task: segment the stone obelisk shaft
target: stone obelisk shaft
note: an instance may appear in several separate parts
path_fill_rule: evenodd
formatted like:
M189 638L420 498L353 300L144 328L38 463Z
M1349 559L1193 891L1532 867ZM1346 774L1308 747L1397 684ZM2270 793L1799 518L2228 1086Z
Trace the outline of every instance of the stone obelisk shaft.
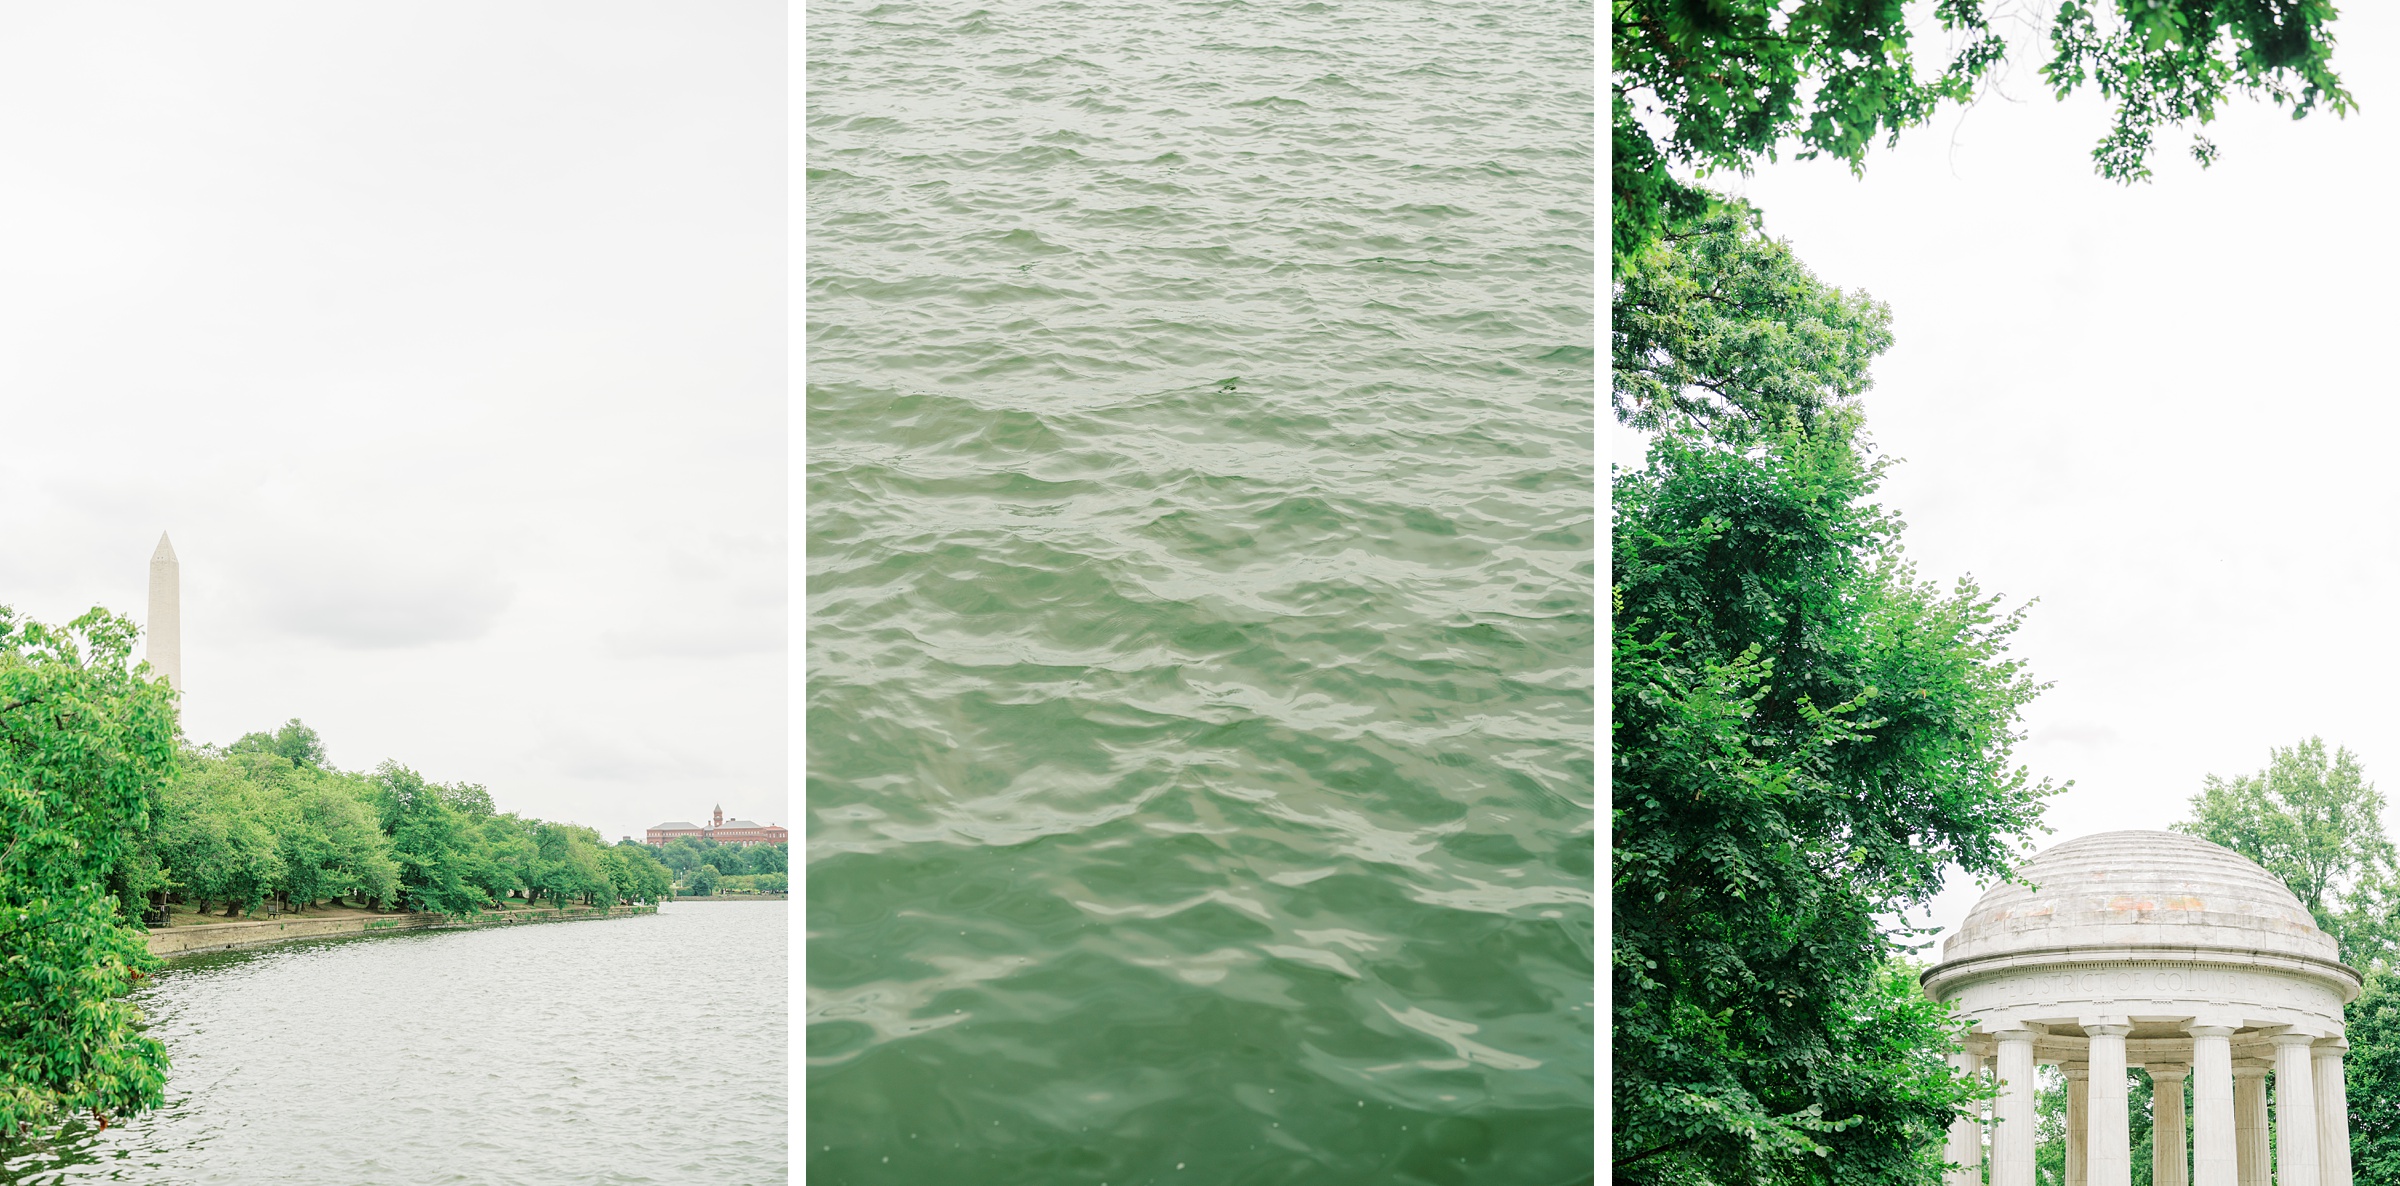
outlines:
M180 612L179 563L166 534L163 533L150 563L149 604L147 627L146 657L154 673L164 676L175 690L182 691L184 684L180 662Z

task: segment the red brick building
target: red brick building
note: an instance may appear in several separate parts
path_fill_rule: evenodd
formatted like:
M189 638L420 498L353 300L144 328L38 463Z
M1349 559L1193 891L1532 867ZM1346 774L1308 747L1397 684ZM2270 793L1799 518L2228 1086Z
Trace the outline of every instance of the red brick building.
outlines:
M664 823L648 829L646 843L659 847L678 837L713 840L721 844L736 845L779 844L788 843L788 830L780 826L739 819L727 821L720 806L714 809L710 824L705 827L680 821Z

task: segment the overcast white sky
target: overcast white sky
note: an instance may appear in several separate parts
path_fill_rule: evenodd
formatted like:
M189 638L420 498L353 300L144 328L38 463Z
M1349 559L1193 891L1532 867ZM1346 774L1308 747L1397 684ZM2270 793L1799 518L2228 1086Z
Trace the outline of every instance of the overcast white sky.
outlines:
M52 621L99 603L140 619L150 550L168 530L182 559L187 730L217 743L298 716L317 728L345 769L395 758L439 779L484 782L503 809L596 826L610 839L711 808L790 825L785 786L785 9L771 0L244 3L89 3L0 7L0 604Z
M1870 292L1893 307L1898 345L1881 360L1866 407L1875 439L1903 460L1884 489L1924 575L1946 582L1964 572L2015 601L2039 598L2016 648L2054 688L2033 705L2021 757L2038 774L2077 784L2052 802L2048 843L2111 828L2159 828L2183 817L2204 776L2263 769L2270 749L2314 735L2355 750L2387 795L2400 796L2397 672L2400 668L2400 394L2393 315L2400 312L2391 164L2400 146L2400 14L2383 5L2344 5L2335 62L2362 109L2344 121L2320 113L2298 123L2266 104L2239 103L2208 130L2223 158L2206 172L2188 161L2185 135L2162 138L2157 180L2129 189L2097 178L2086 155L2108 119L2097 101L2052 102L2024 66L2005 99L1950 114L1871 157L1863 180L1826 163L1771 165L1737 186L1824 281ZM1955 883L1933 910L1933 922L1953 927L1980 892ZM1613 439L1618 462L1639 462L1639 439L1620 428Z

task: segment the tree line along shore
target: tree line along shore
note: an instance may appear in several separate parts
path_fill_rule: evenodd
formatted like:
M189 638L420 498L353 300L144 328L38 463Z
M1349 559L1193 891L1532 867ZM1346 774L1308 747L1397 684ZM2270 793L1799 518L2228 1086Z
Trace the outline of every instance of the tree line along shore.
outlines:
M671 895L674 874L647 846L631 842L610 846L592 828L535 819L497 810L487 789L474 783L436 783L393 761L360 773L333 768L316 733L295 719L273 732L251 733L225 747L183 745L175 773L161 788L149 824L111 876L121 911L161 924L213 915L228 919L259 913L309 912L319 904L459 914L542 903L595 905L657 902Z
M127 995L160 965L148 949L148 928L223 922L248 916L408 911L467 917L500 910L654 904L682 892L780 892L789 859L783 845L741 848L685 840L660 852L629 838L611 846L594 829L501 811L480 784L435 782L394 761L364 772L335 768L318 736L299 720L216 747L182 737L174 689L133 657L137 626L98 607L65 625L41 624L0 605L0 1145L85 1117L102 1125L160 1106L169 1057Z
M788 846L784 844L733 845L686 836L673 839L661 848L660 857L674 875L676 893L681 896L713 896L723 894L782 894L788 891Z

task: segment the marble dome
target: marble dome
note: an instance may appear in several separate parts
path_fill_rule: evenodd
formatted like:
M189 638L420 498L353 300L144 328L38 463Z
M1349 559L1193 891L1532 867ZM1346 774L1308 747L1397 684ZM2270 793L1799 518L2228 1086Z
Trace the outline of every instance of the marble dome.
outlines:
M2130 830L2079 837L2036 853L2015 879L1986 891L1921 979L1928 997L1951 1006L1964 1029L1951 1063L1966 1075L1990 1075L1998 1093L1989 1116L1953 1120L1945 1152L1948 1186L1985 1186L2011 1186L2036 1186L2036 1065L2058 1065L2066 1081L2068 1182L2081 1186L2131 1186L2128 1070L2142 1066L2162 1089L2151 1092L2154 1183L2169 1186L2352 1186L2345 1075L2345 1004L2358 997L2362 978L2339 962L2338 946L2281 880L2231 849L2174 831ZM2182 1082L2189 1079L2193 1103L2187 1159Z
M2084 836L2041 851L2022 867L2019 877L2026 884L2000 883L1986 892L1942 950L1945 969L1998 956L2075 948L2273 953L2339 967L2336 941L2318 928L2308 910L2277 877L2235 851L2178 831L2126 830Z

